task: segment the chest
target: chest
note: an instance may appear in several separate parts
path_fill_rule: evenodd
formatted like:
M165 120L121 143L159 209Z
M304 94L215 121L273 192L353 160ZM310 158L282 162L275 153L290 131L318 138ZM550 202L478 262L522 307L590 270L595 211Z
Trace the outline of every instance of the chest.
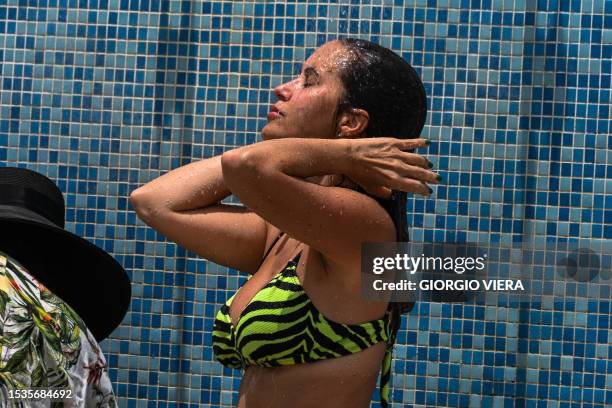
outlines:
M308 281L307 286L322 270L309 258L307 249L295 247L292 251L284 249L279 253L271 253L260 267L235 294L231 300L229 312L233 326L236 327L240 319L244 314L257 305L250 305L253 303L270 302L283 303L305 292L302 283ZM281 288L291 286L293 290L281 290Z
M379 318L384 314L386 303L364 302L361 295L359 271L328 271L321 255L304 244L276 254L272 252L258 270L238 291L231 300L229 315L235 328L244 314L255 308L265 306L264 302L305 302L329 319L344 324L355 324ZM294 264L286 260L292 260L299 254L298 263ZM290 306L277 304L282 310ZM292 286L283 288L284 282ZM284 313L280 310L274 313ZM298 295L300 299L294 300Z

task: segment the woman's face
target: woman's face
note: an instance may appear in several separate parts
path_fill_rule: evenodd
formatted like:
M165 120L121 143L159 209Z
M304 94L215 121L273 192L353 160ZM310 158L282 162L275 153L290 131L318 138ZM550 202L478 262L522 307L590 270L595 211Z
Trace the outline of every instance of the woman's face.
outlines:
M349 54L339 41L333 41L322 46L311 55L304 64L300 75L293 80L278 86L274 90L278 100L272 107L268 115L268 122L262 130L262 136L264 140L293 137L312 138L328 138L335 137L338 131L334 116L341 97L343 93L343 87L338 74L338 68L348 60Z

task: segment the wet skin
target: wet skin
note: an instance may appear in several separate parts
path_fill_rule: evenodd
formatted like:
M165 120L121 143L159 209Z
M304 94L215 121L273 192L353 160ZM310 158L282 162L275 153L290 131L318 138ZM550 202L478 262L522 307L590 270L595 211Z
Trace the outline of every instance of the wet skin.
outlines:
M424 182L435 181L435 174L428 171L425 157L405 151L424 145L424 139L416 143L389 138L361 138L368 119L367 112L357 109L336 114L335 110L343 90L336 69L350 61L350 54L337 43L329 43L320 48L307 60L299 77L274 89L278 99L262 133L265 140L286 139L246 146L174 169L132 192L130 198L136 212L144 222L172 241L208 260L253 275L235 296L230 309L230 316L234 323L255 294L279 273L299 251L303 251L296 271L301 284L315 307L328 319L349 325L383 318L388 302L363 302L359 270L361 241L393 241L396 235L392 219L373 198L376 194L369 189L371 197L355 192L354 180L363 188L375 186L428 195ZM348 356L311 363L273 368L251 367L245 370L239 396L239 407L368 407L385 351L383 342ZM287 234L278 241L262 265L261 258L281 231L263 218L284 227ZM239 197L245 206L226 205L220 202L232 193ZM325 172L311 172L316 158L319 166L327 166ZM280 171L281 164L291 168L291 176ZM310 140L297 138L340 138L345 140ZM307 183L295 181L302 176ZM306 153L309 147L316 157ZM350 168L338 164L353 163ZM294 160L281 162L292 155Z
M238 407L321 407L348 408L369 407L372 393L377 384L376 380L384 356L385 346L384 341L352 355L311 363L270 368L252 366L246 369L240 386ZM333 279L333 273L327 274L318 253L307 246L285 235L277 243L266 260L255 274L239 291L235 297L230 308L230 316L234 325L237 323L238 317L255 294L273 278L296 253L303 250L296 272L301 284L316 308L326 317L341 323L359 323L383 317L387 302L376 302L364 303L361 296L359 282L345 282L345 289ZM271 226L270 240L281 231ZM344 271L334 271L345 276Z
M372 393L377 384L376 380L384 356L385 344L381 342L367 349L352 355L310 363L272 368L250 367L246 369L240 386L238 407L319 407L350 408L369 407ZM352 271L327 271L323 263L321 254L307 245L285 235L276 244L265 261L253 276L237 293L230 308L230 316L235 326L241 313L258 291L270 281L301 249L302 253L296 273L304 289L316 308L326 317L337 322L346 324L361 323L383 317L387 306L387 302L364 302L361 295L359 274ZM350 55L337 41L322 46L305 62L301 74L293 80L273 89L278 99L261 134L264 140L293 137L334 138L342 131L335 121L335 111L344 90L337 73L339 65L347 63ZM306 180L323 185L341 185L348 188L355 188L354 184L338 175L311 177ZM268 227L267 248L280 231L269 223ZM346 276L355 276L352 281L347 280Z
M278 99L274 105L280 112L280 116L271 119L262 130L262 139L267 140L279 138L299 137L328 138L336 136L336 125L333 120L337 105L343 93L343 87L337 72L338 67L346 61L350 54L337 42L332 42L324 45L320 48L304 63L301 74L296 78L275 88L274 92Z

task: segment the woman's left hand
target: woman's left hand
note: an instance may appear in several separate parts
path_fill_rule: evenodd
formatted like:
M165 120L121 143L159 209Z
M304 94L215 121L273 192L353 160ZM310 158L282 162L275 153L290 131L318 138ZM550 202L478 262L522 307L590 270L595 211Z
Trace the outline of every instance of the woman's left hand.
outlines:
M391 190L396 190L417 193L429 196L432 192L427 183L439 184L441 180L440 176L430 170L432 164L423 156L412 151L416 148L429 146L429 142L424 139L402 139L378 137L374 138L347 139L348 145L348 160L345 172L346 176L359 185L367 192L372 195L384 198L388 198L391 194Z

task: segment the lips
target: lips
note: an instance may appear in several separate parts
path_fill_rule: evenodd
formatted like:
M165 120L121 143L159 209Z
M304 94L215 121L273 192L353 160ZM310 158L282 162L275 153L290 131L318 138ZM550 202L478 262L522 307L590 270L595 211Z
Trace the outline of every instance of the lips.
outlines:
M268 120L271 120L280 118L285 115L284 114L284 113L279 110L276 106L272 106L270 111L267 116Z

